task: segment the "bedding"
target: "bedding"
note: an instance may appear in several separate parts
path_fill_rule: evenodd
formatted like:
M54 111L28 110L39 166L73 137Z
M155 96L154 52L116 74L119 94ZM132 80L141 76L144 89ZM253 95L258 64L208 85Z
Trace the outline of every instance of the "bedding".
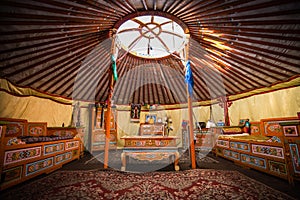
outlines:
M30 136L28 137L29 136L21 138L21 141L26 143L27 144L42 142L55 141L60 140L73 139L73 136L46 136L34 137Z
M61 167L65 164L79 158L83 151L82 142L77 136L79 133L77 128L61 127L48 128L46 122L27 122L27 120L5 118L0 118L0 141L1 145L0 154L1 159L0 164L2 166L0 169L1 178L0 187L0 191L44 173L49 173Z
M300 179L300 171L296 168L299 160L298 149L294 151L299 145L299 137L298 133L300 132L299 120L294 117L287 117L285 118L279 118L261 119L260 122L252 122L250 127L251 133L250 135L244 132L233 134L224 134L218 135L218 139L216 143L215 152L217 156L220 156L233 161L239 165L251 168L288 180L291 185L294 179ZM295 134L291 135L286 130L291 127L294 130ZM227 132L237 127L223 127L228 128Z
M241 127L223 127L222 130L222 134L226 135L231 134L229 135L236 134L242 134L243 132L243 128Z
M37 137L31 136L24 136L19 138L15 137L10 138L7 142L6 145L11 146L9 145L26 144L30 144L44 142L55 141L62 140L73 139L73 136L69 136L71 135L67 136L41 136Z
M247 133L241 133L243 134L238 134L224 135L220 135L219 134L218 139L231 139L245 141L262 142L281 142L279 138L275 136L274 136L271 138L266 136L260 135L250 135Z

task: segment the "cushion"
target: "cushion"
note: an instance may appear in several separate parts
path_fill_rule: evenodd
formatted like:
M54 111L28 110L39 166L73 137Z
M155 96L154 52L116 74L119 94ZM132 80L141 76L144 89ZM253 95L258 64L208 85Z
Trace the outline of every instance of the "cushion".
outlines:
M71 139L74 137L69 135L70 136L43 136L35 137L31 136L23 137L21 138L22 142L26 142L24 143L28 144L42 142L56 141L59 140Z
M243 129L240 127L223 127L222 130L222 134L226 135L227 134L238 134L243 133Z

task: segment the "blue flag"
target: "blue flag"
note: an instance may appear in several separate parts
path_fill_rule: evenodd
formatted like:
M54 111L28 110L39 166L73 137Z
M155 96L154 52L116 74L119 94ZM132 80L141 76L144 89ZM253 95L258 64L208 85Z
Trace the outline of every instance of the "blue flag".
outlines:
M117 69L116 64L116 60L113 54L111 57L112 61L112 65L114 80L117 81L118 80Z
M190 64L190 60L188 60L186 64L185 80L185 81L188 85L188 89L189 95L192 95L193 91L193 88L194 84L192 72Z

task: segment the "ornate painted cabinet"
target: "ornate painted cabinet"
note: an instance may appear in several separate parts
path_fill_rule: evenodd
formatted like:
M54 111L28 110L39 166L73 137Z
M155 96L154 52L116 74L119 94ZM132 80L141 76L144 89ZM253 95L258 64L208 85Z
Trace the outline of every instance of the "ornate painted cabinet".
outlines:
M176 142L177 136L171 136L165 135L165 128L163 123L157 123L151 124L141 123L140 126L140 130L139 135L131 136L124 136L120 138L126 141L121 155L122 165L121 170L125 172L126 166L126 158L129 157L140 160L145 160L151 162L155 160L161 160L170 158L174 163L174 168L177 172L180 169L178 164L179 160L179 154Z
M259 123L253 123L253 127L250 127L251 133L250 135L219 135L216 145L216 155L229 159L240 165L255 169L287 180L292 184L294 179L300 179L300 160L299 149L300 145L299 128L299 120L293 116L288 118L279 118L261 119Z
M92 103L89 107L89 137L90 151L92 152L97 151L104 150L105 146L106 133L105 132L105 126L106 122L105 117L107 113L107 108L104 106L96 106ZM117 131L116 124L117 116L116 109L112 108L112 110L110 124L111 129L110 130L110 148L114 148L114 150L117 146Z
M294 183L294 179L299 181L300 179L300 120L296 121L288 122L283 122L279 124L282 126L283 132L285 137L284 142L287 157L288 169L290 173L290 180L289 180L293 185Z
M1 145L0 152L0 173L1 177L0 186L0 190L3 190L7 188L30 179L44 173L49 173L62 167L62 165L79 158L82 149L81 146L81 140L77 138L78 132L76 128L53 127L48 129L46 122L26 122L28 120L4 118L0 118L0 141Z

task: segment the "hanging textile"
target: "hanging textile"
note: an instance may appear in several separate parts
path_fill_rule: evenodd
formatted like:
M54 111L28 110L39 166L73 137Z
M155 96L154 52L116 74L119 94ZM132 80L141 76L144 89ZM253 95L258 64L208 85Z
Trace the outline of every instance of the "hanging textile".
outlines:
M118 30L114 29L112 31L112 38L111 53L112 69L112 70L114 81L116 81L118 80L117 69L117 61L119 49L121 48L121 44L119 38L118 40L117 31Z
M194 84L192 72L190 64L190 60L188 60L186 64L186 70L185 77L185 81L188 85L188 89L189 95L192 95L193 91L193 88Z
M114 55L111 56L112 62L112 67L114 80L117 81L118 80L117 69L116 63L116 59Z

